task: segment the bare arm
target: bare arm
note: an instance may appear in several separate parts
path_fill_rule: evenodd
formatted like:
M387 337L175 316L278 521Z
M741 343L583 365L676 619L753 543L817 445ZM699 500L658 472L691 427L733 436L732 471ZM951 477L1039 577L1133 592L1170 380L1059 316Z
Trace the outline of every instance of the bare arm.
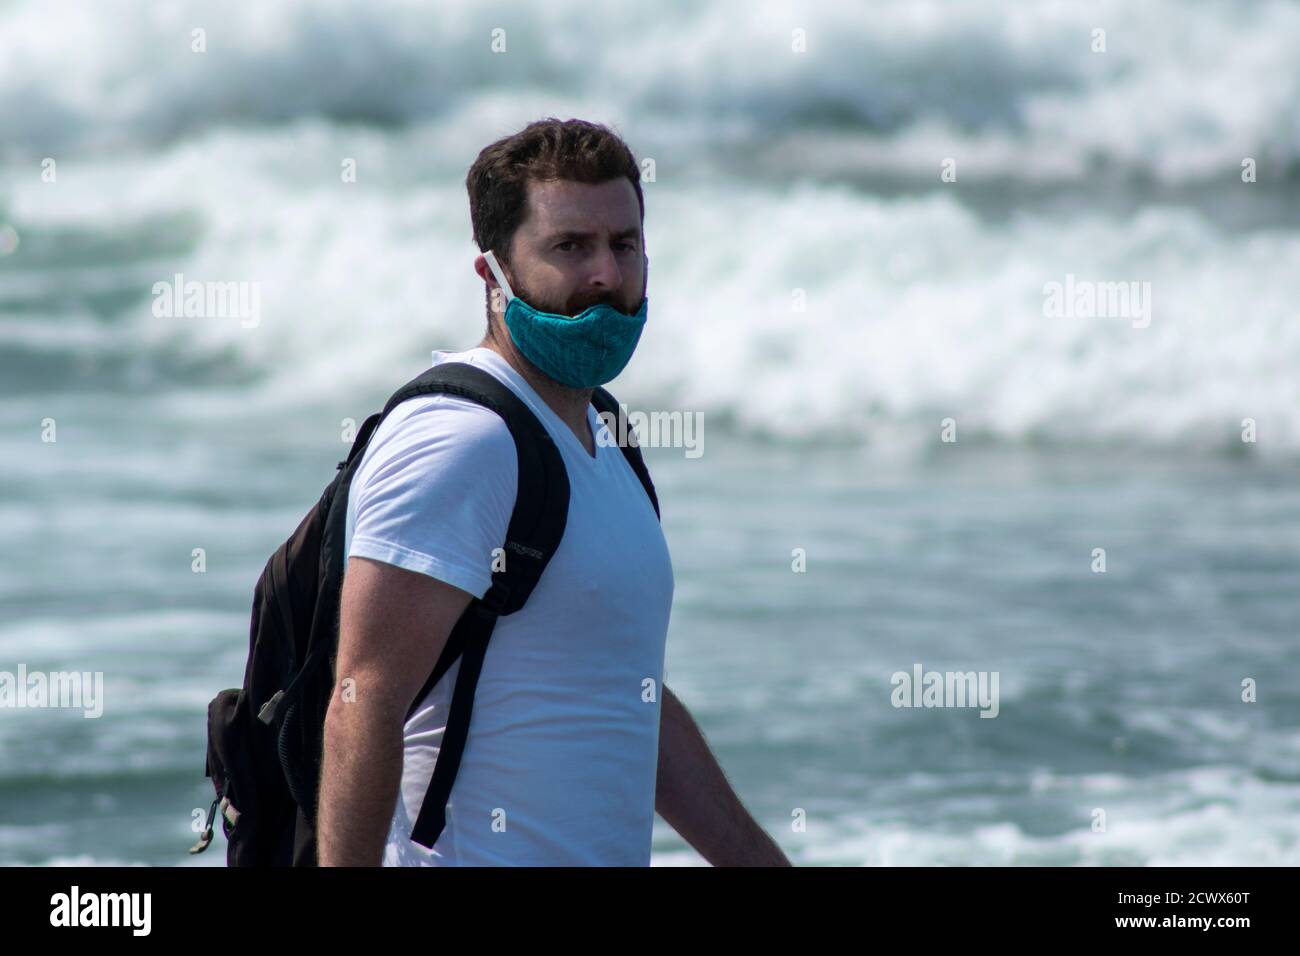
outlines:
M336 666L336 685L325 720L322 775L317 827L318 861L321 866L379 866L397 797L402 770L402 732L407 710L435 666L453 626L472 598L468 593L428 576L365 558L350 557L341 595L339 648ZM353 679L352 692L344 700L343 681Z
M757 823L742 805L687 709L665 684L661 709L656 799L656 811L709 862L716 866L791 866L790 862L771 838Z

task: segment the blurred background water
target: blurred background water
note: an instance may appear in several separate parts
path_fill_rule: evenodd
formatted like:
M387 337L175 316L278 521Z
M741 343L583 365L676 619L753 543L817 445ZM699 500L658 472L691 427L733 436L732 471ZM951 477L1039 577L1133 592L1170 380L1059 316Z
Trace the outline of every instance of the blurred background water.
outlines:
M105 713L0 709L0 863L221 864L225 841L190 859L192 811L211 800L203 769L203 708L217 690L240 683L256 575L334 473L345 417L359 421L440 349L475 345L484 319L462 180L479 148L537 117L575 116L611 124L655 170L645 187L652 315L632 366L610 387L631 407L704 413L704 455L650 449L677 579L666 679L692 709L743 799L797 864L1247 864L1300 862L1300 337L1300 4L931 2L698 4L275 2L259 4L16 1L0 5L0 669L104 671ZM923 668L1000 673L1000 713L892 707L890 676ZM1151 322L1045 317L1043 285L1066 278L1151 282ZM179 273L189 280L258 282L261 319L155 317L151 287ZM655 864L703 862L661 821L656 821ZM1258 703L1241 701L1242 679L1258 681ZM191 52L192 29L206 30L207 53ZM943 159L956 159L957 182L939 180ZM506 30L506 53L491 53L492 29ZM807 53L791 52L793 29L806 29ZM792 573L792 549L806 549L807 572ZM1106 548L1107 573L1093 573L1093 548ZM356 159L356 183L340 181L343 159ZM958 441L941 442L942 419L955 420Z

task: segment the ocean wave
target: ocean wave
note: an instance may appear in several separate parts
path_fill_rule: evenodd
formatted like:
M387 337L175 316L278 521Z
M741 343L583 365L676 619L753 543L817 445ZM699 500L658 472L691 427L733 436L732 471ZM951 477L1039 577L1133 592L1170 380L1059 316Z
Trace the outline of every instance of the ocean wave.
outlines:
M1109 167L1174 181L1235 174L1246 155L1262 163L1261 181L1294 172L1300 163L1300 75L1294 68L1300 6L1287 0L1253 3L1106 0L1086 5L995 0L975 5L927 0L885 0L868 5L749 3L590 4L579 0L485 6L465 0L428 5L398 0L288 0L237 11L216 0L166 4L151 0L22 0L0 7L0 111L6 118L4 152L29 158L79 150L140 149L223 124L273 125L304 118L325 118L386 127L473 111L491 113L498 96L532 90L568 101L599 91L610 115L635 118L640 132L671 154L730 142L802 165L831 163L841 170L877 169L934 180L941 157L957 157L964 176L1079 178ZM206 52L191 51L195 29L205 30ZM794 52L795 30L804 31L806 52ZM1105 30L1105 52L1096 52L1094 30Z
M1300 329L1293 312L1300 295L1300 235L1275 228L1236 233L1187 207L1151 205L1129 218L1094 212L1021 211L1001 221L984 219L949 193L885 199L838 186L801 182L779 190L743 183L657 183L648 192L651 317L635 359L612 387L632 408L700 411L716 425L787 440L841 438L921 451L938 445L946 419L958 441L1068 446L1115 445L1217 454L1300 454ZM184 240L144 246L139 262L115 261L107 291L105 265L65 251L78 245L35 239L5 266L24 300L0 335L14 368L77 368L93 360L99 377L147 374L151 389L182 395L199 388L219 410L354 406L356 414L426 366L431 348L470 348L484 330L482 283L474 274L464 186L438 178L397 189L375 183L344 192L328 180L303 180L286 156L337 155L346 133L315 125L269 134L219 132L128 165L87 163L51 198L39 182L15 188L9 216L22 232L112 236L138 222L185 222ZM150 289L178 274L187 280L259 283L260 321L154 316ZM1089 318L1051 309L1049 289L1128 282L1147 313ZM68 388L73 382L14 373L11 389ZM428 131L390 137L388 152L413 157ZM50 315L66 325L66 337L36 329Z
M1049 835L1009 819L996 819L976 797L960 819L922 825L901 820L872 818L865 814L838 814L808 826L807 833L781 842L799 865L885 866L1284 866L1297 864L1297 828L1292 822L1300 795L1298 786L1266 782L1234 767L1208 766L1148 777L1076 776L1053 775L1061 821L1074 824ZM1092 830L1096 809L1105 810L1105 830ZM665 855L663 865L686 865L684 854Z

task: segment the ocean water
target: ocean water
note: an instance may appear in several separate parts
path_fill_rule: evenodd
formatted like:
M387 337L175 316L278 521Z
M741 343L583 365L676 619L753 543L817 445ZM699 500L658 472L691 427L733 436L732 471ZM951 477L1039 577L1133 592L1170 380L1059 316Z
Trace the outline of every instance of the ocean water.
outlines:
M632 365L610 388L633 408L702 414L703 455L649 448L677 580L666 680L691 708L742 799L796 863L814 865L1236 865L1300 863L1300 72L1300 3L951 3L641 5L273 2L230 16L219 3L18 2L0 5L0 397L0 671L104 671L104 714L0 708L0 863L221 864L225 841L191 859L193 813L211 801L203 771L203 708L242 675L251 591L264 562L331 478L348 417L359 421L439 349L475 345L484 322L462 179L479 147L541 115L609 121L655 169L646 190L651 319ZM998 717L963 708L895 708L891 676L914 668L999 675ZM1044 286L1067 279L1150 282L1150 320L1047 317ZM156 317L152 286L184 278L258 283L260 319ZM655 865L704 862L658 820ZM793 28L807 30L807 53L790 53ZM507 53L490 53L492 29L506 29ZM357 182L340 182L342 159L356 159ZM193 28L206 29L207 53L190 51ZM940 182L943 159L956 159L957 182Z

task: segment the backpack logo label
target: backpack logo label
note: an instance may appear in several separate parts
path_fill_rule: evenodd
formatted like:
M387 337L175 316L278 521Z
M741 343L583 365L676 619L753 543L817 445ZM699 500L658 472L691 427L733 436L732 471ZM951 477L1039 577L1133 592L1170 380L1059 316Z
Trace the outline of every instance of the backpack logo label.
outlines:
M545 556L542 551L523 545L513 541L508 541L505 546L509 550L536 559L540 559Z

